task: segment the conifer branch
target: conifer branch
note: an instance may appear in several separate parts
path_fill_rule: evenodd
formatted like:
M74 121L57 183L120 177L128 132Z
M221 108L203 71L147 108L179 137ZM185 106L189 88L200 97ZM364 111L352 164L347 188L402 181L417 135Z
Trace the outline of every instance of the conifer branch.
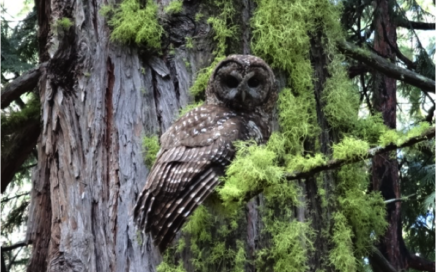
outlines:
M364 50L350 43L346 42L338 42L338 49L343 53L348 56L352 58L360 61L380 72L390 77L395 79L400 80L406 83L417 87L421 89L426 92L435 93L435 88L436 86L435 81L410 70L402 68L392 63L384 58L366 50Z
M3 109L7 107L11 102L19 98L23 94L30 91L35 88L41 75L42 69L46 67L46 63L42 63L36 67L26 72L22 75L15 79L4 87L1 93L1 108Z

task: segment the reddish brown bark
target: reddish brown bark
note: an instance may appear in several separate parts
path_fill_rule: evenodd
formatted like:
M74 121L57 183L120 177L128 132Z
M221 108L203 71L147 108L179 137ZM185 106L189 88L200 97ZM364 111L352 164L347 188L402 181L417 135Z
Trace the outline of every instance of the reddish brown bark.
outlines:
M374 157L372 161L372 181L373 189L380 191L384 199L400 198L400 187L398 175L398 164L394 154L390 153L386 153ZM395 269L399 270L405 267L404 259L402 255L400 244L401 232L401 202L387 204L387 220L389 224L387 231L378 246L381 252L387 259ZM390 16L390 5L389 0L378 0L375 12L375 29L374 48L378 54L394 62L395 62L395 53L388 44L396 44L396 27ZM396 80L381 74L374 74L375 84L373 102L373 106L376 111L381 112L385 125L392 129L396 129Z

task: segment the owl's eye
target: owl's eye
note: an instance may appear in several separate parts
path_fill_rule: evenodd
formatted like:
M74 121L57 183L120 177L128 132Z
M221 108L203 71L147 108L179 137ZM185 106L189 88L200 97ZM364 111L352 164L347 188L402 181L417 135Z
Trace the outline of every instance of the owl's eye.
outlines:
M260 85L260 81L257 78L253 77L249 79L248 82L247 81L249 87L254 88L259 86Z
M236 88L239 84L239 80L232 76L229 76L224 79L224 81L225 85L230 88Z

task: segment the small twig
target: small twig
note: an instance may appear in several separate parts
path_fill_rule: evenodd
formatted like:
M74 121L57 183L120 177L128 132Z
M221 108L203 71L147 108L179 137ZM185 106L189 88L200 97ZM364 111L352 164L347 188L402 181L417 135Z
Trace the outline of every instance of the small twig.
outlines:
M386 204L398 202L402 201L406 201L410 199L409 198L416 195L416 193L405 197L392 199L386 200L383 202Z
M16 198L27 195L31 194L29 193L31 192L27 192L20 194L7 198L2 199L1 202L2 203L4 203Z

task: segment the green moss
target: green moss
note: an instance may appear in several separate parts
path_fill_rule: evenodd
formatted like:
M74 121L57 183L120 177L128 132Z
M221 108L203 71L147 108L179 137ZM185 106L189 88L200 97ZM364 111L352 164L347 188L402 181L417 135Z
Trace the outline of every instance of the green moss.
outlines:
M363 162L355 165L349 165L342 167L338 174L337 200L339 205L338 218L335 215L335 225L333 239L335 246L330 253L330 259L337 269L341 271L351 271L346 269L352 265L362 265L361 260L363 257L368 255L374 242L385 232L387 226L385 205L382 197L379 192L366 193L369 183L369 179ZM351 236L353 241L350 246L347 236ZM349 260L349 254L354 255L354 261ZM344 248L348 248L348 254L344 253Z
M215 59L210 66L202 69L198 72L197 77L193 85L191 86L190 91L191 95L195 97L197 96L205 91L210 77L215 67L219 62L225 58L224 56L220 56L222 57L215 58Z
M304 95L295 96L290 89L286 88L281 91L278 100L278 115L281 128L281 132L285 140L285 144L283 147L287 154L301 154L303 151L303 143L305 139L315 136L318 132L315 116L314 107L314 99L310 95L302 94Z
M145 44L149 47L155 49L160 49L161 45L160 43L161 37L164 31L162 26L158 23L157 16L157 6L152 0L147 0L145 7L141 7L139 0L123 0L119 6L114 9L112 17L108 21L108 23L113 29L110 40L128 44L134 42L138 44ZM108 9L106 8L100 12L108 13Z
M147 166L147 167L151 168L154 163L156 159L157 153L158 153L160 148L158 136L154 135L155 136L147 136L143 138L143 147L145 154L145 162Z
M370 147L368 142L358 139L351 137L345 137L340 143L333 145L333 158L336 159L350 159L358 157L363 159L367 154Z
M183 1L181 0L175 0L171 2L170 1L169 5L164 8L165 12L171 14L176 14L181 12L183 7Z
M56 24L56 26L66 31L68 31L73 24L71 20L69 18L65 17L58 19L55 24Z
M329 258L330 263L334 266L336 270L343 272L356 271L357 264L353 252L353 241L352 243L353 234L350 228L347 223L346 217L339 212L334 213L334 227L332 239L334 244L334 248L330 251Z
M194 47L194 46L193 42L192 37L186 37L185 40L186 41L185 45L187 49L193 49Z
M331 127L336 128L350 128L357 122L359 105L359 98L358 91L355 85L353 85L349 78L344 66L345 59L342 55L336 54L332 62L329 64L328 69L331 75L326 81L322 98L325 104L323 110Z
M156 267L157 272L186 272L186 271L183 267L183 262L179 262L179 264L178 265L174 264L172 264L172 261L168 253L166 253L164 257L164 260Z
M274 271L293 272L307 271L309 267L307 263L307 255L310 250L313 250L313 244L312 239L313 233L310 228L308 223L298 222L299 221L285 222L280 222L280 221L273 224L271 232L275 234L273 237L273 244L271 248L271 256L274 260Z
M306 155L306 157L300 156L302 155L291 156L288 160L287 164L287 168L286 168L288 172L293 172L295 171L304 172L308 171L313 168L319 166L324 165L327 161L324 155L318 153L313 156Z
M352 134L360 138L365 141L369 142L372 145L377 145L379 140L380 136L388 130L388 129L384 124L381 114L375 114L366 118L358 119L354 126L354 130L353 128Z
M196 13L195 17L195 21L198 22L204 17L204 14L203 14L199 12L197 13Z
M227 168L224 185L217 190L224 202L231 202L237 199L242 199L250 191L276 184L279 184L283 177L284 169L276 165L277 155L265 146L257 146L255 142L235 142L234 144L237 150L236 155L231 165Z
M213 38L217 45L216 49L214 51L215 58L209 67L203 69L198 72L197 77L194 83L190 89L190 93L195 97L205 91L208 81L215 67L220 61L224 59L227 47L226 40L235 37L239 28L233 23L233 18L236 13L235 9L233 5L233 1L218 1L213 3L220 12L217 16L211 17L206 22L211 25L214 31L214 38Z
M400 140L402 138L402 134L399 132L395 130L387 130L382 134L380 135L379 144L379 145L383 147L388 145L391 144L397 144Z

